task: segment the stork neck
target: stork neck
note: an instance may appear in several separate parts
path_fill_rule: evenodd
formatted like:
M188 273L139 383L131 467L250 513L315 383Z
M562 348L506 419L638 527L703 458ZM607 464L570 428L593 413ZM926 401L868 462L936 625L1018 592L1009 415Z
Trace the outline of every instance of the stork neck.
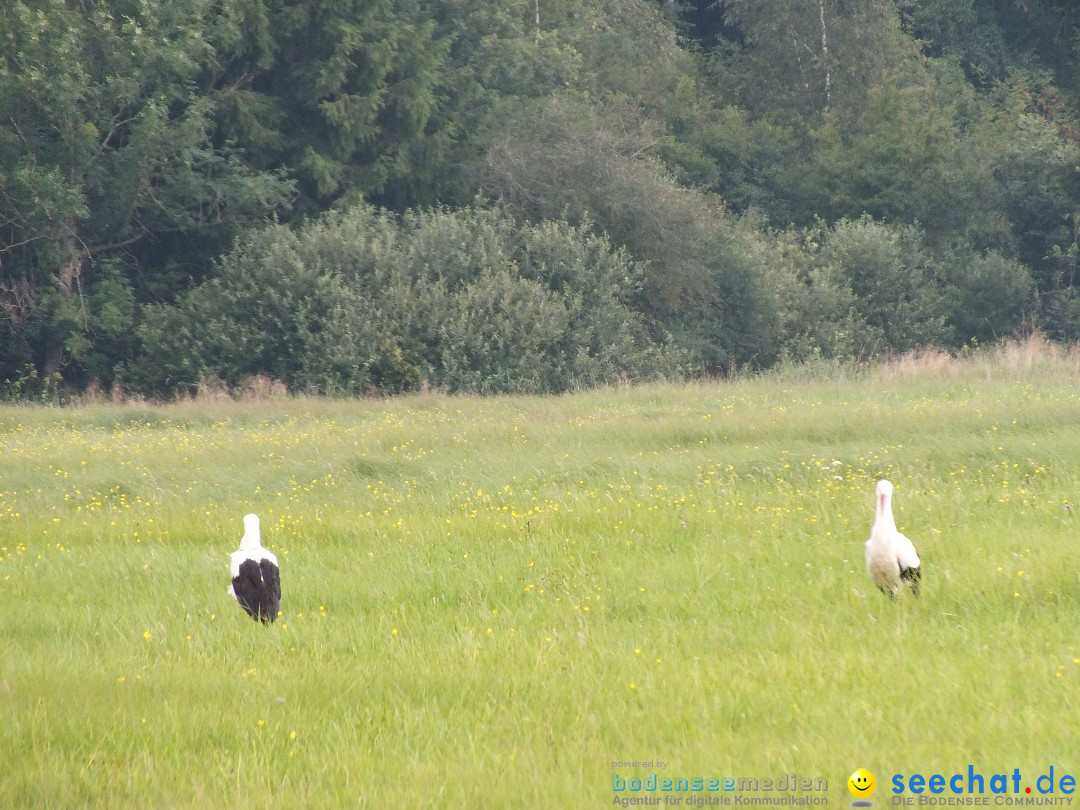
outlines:
M889 495L885 493L880 493L877 498L877 521L882 524L890 526L895 526L895 522L891 507L891 499Z
M257 515L252 513L245 516L244 521L244 534L239 545L241 549L253 549L261 547L260 527Z

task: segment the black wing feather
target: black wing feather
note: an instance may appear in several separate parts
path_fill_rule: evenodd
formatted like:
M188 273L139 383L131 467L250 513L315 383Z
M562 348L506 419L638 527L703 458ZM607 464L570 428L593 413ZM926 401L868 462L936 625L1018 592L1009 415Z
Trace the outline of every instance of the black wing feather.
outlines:
M262 559L259 564L262 577L263 587L260 600L260 611L262 615L262 620L273 622L279 613L281 595L279 569L274 563L267 559Z
M280 580L277 566L265 559L259 560L248 559L241 563L238 576L233 579L233 589L238 602L253 620L265 623L275 621L280 605Z
M900 575L901 579L910 585L915 596L919 595L921 580L921 567L909 567L901 570Z

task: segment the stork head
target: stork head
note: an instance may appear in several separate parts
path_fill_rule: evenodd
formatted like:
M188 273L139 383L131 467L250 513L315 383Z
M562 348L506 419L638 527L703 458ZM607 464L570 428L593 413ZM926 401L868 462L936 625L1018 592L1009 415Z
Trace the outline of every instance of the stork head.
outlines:
M878 481L876 488L877 504L876 503L878 514L884 514L889 506L893 492L893 486L889 480L883 479Z

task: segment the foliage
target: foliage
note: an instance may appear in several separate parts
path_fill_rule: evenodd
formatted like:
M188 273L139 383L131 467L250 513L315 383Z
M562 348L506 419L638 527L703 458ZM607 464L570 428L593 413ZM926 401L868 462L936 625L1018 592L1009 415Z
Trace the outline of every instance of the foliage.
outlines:
M1006 336L1020 333L1033 322L1036 309L1036 293L1034 281L1028 268L1016 260L994 252L981 254L966 247L962 250L955 251L945 270L948 279L945 286L947 313L956 343L989 344Z
M295 390L357 393L414 391L429 387L448 390L546 392L677 371L677 353L654 340L629 305L640 283L641 268L587 230L552 221L519 229L494 209L420 210L401 218L363 206L328 216L296 232L279 224L252 234L224 258L217 276L184 296L176 305L152 308L140 330L147 356L155 358L153 374L142 382L155 389L193 389L201 377L213 377L233 386L247 376L267 373Z
M0 21L0 285L0 305L15 352L0 359L0 373L5 377L29 360L47 377L64 372L71 378L112 375L109 366L122 360L132 319L131 290L159 235L183 231L208 241L284 203L290 186L281 177L249 168L234 149L213 139L214 99L197 85L202 68L215 57L208 4L198 0L165 3L92 0L82 3L17 0Z
M921 234L912 227L896 228L883 225L864 216L856 220L841 220L830 229L817 257L819 265L842 281L851 291L856 302L855 309L867 331L863 344L855 346L857 355L877 354L886 351L907 351L922 345L947 343L945 312L939 268L923 246Z
M435 21L405 13L389 0L351 0L330 4L314 0L291 3L267 0L270 42L267 63L249 83L257 99L267 99L272 116L263 115L260 122L274 133L263 158L288 169L300 180L301 210L311 213L345 195L390 193L391 186L409 187L426 170L425 161L439 161L445 146L447 121L440 126L438 116L449 90L445 66L450 41L436 31Z
M914 41L902 34L894 3L889 0L860 0L846 3L839 0L720 0L727 22L737 31L738 43L728 53L729 69L737 75L741 105L779 121L800 126L812 125L821 115L832 110L843 115L860 109L871 89L889 84L906 84L910 75L919 72Z
M1080 177L1080 6L1067 0L681 0L567 0L478 3L461 0L13 0L0 22L0 385L21 395L123 386L146 393L187 385L220 360L223 375L285 373L303 390L411 390L425 383L476 390L554 389L609 377L615 365L596 335L568 345L582 283L570 297L516 259L548 221L572 244L596 236L637 270L615 298L629 314L634 346L677 347L679 373L714 374L796 358L862 356L931 344L952 349L1036 328L1063 339L1079 335ZM512 218L502 255L472 257L467 281L449 283L457 250L427 252L427 270L376 267L384 307L375 317L358 274L322 268L327 256L305 246L325 212L372 204L398 215L394 250L434 236L433 211L473 220L478 193L484 210L504 209ZM223 328L239 288L216 287L255 245L274 254L275 268L248 268L249 286L274 285L281 298L265 304L288 322L252 325L228 351L229 334L203 337L196 352L175 318L198 288ZM321 329L330 310L347 332ZM553 372L538 367L548 357L560 357ZM596 294L612 298L602 278Z
M922 231L910 226L892 226L865 216L853 220L843 219L827 227L820 225L788 238L780 264L796 268L789 278L778 274L782 304L782 355L788 360L867 358L910 351L923 346L952 346L970 342L986 342L1018 328L1033 309L1033 286L1024 266L995 254L976 255L969 249L958 251L952 263L945 263L927 247Z
M573 222L588 223L647 264L638 308L652 321L671 333L691 352L695 367L715 373L770 353L774 339L773 314L774 306L755 260L760 234L727 214L720 201L680 185L655 156L660 134L626 108L600 109L566 97L555 97L509 122L488 155L484 188L501 199L524 221L565 216Z

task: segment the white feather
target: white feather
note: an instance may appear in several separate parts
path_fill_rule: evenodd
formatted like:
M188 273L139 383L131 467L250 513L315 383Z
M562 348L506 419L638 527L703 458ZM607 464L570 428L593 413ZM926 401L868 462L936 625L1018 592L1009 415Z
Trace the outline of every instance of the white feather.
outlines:
M918 593L918 581L921 571L921 561L911 540L897 529L892 510L893 485L887 480L880 480L876 488L875 519L865 550L867 571L871 579L881 590L894 596L899 592L902 582L902 574L912 585L914 591Z
M239 574L241 564L247 559L258 561L265 559L277 566L278 562L275 555L261 546L261 538L258 515L254 514L248 514L243 519L245 531L240 543L238 550L230 554L230 578L235 579ZM230 585L230 595L235 595L232 590Z

